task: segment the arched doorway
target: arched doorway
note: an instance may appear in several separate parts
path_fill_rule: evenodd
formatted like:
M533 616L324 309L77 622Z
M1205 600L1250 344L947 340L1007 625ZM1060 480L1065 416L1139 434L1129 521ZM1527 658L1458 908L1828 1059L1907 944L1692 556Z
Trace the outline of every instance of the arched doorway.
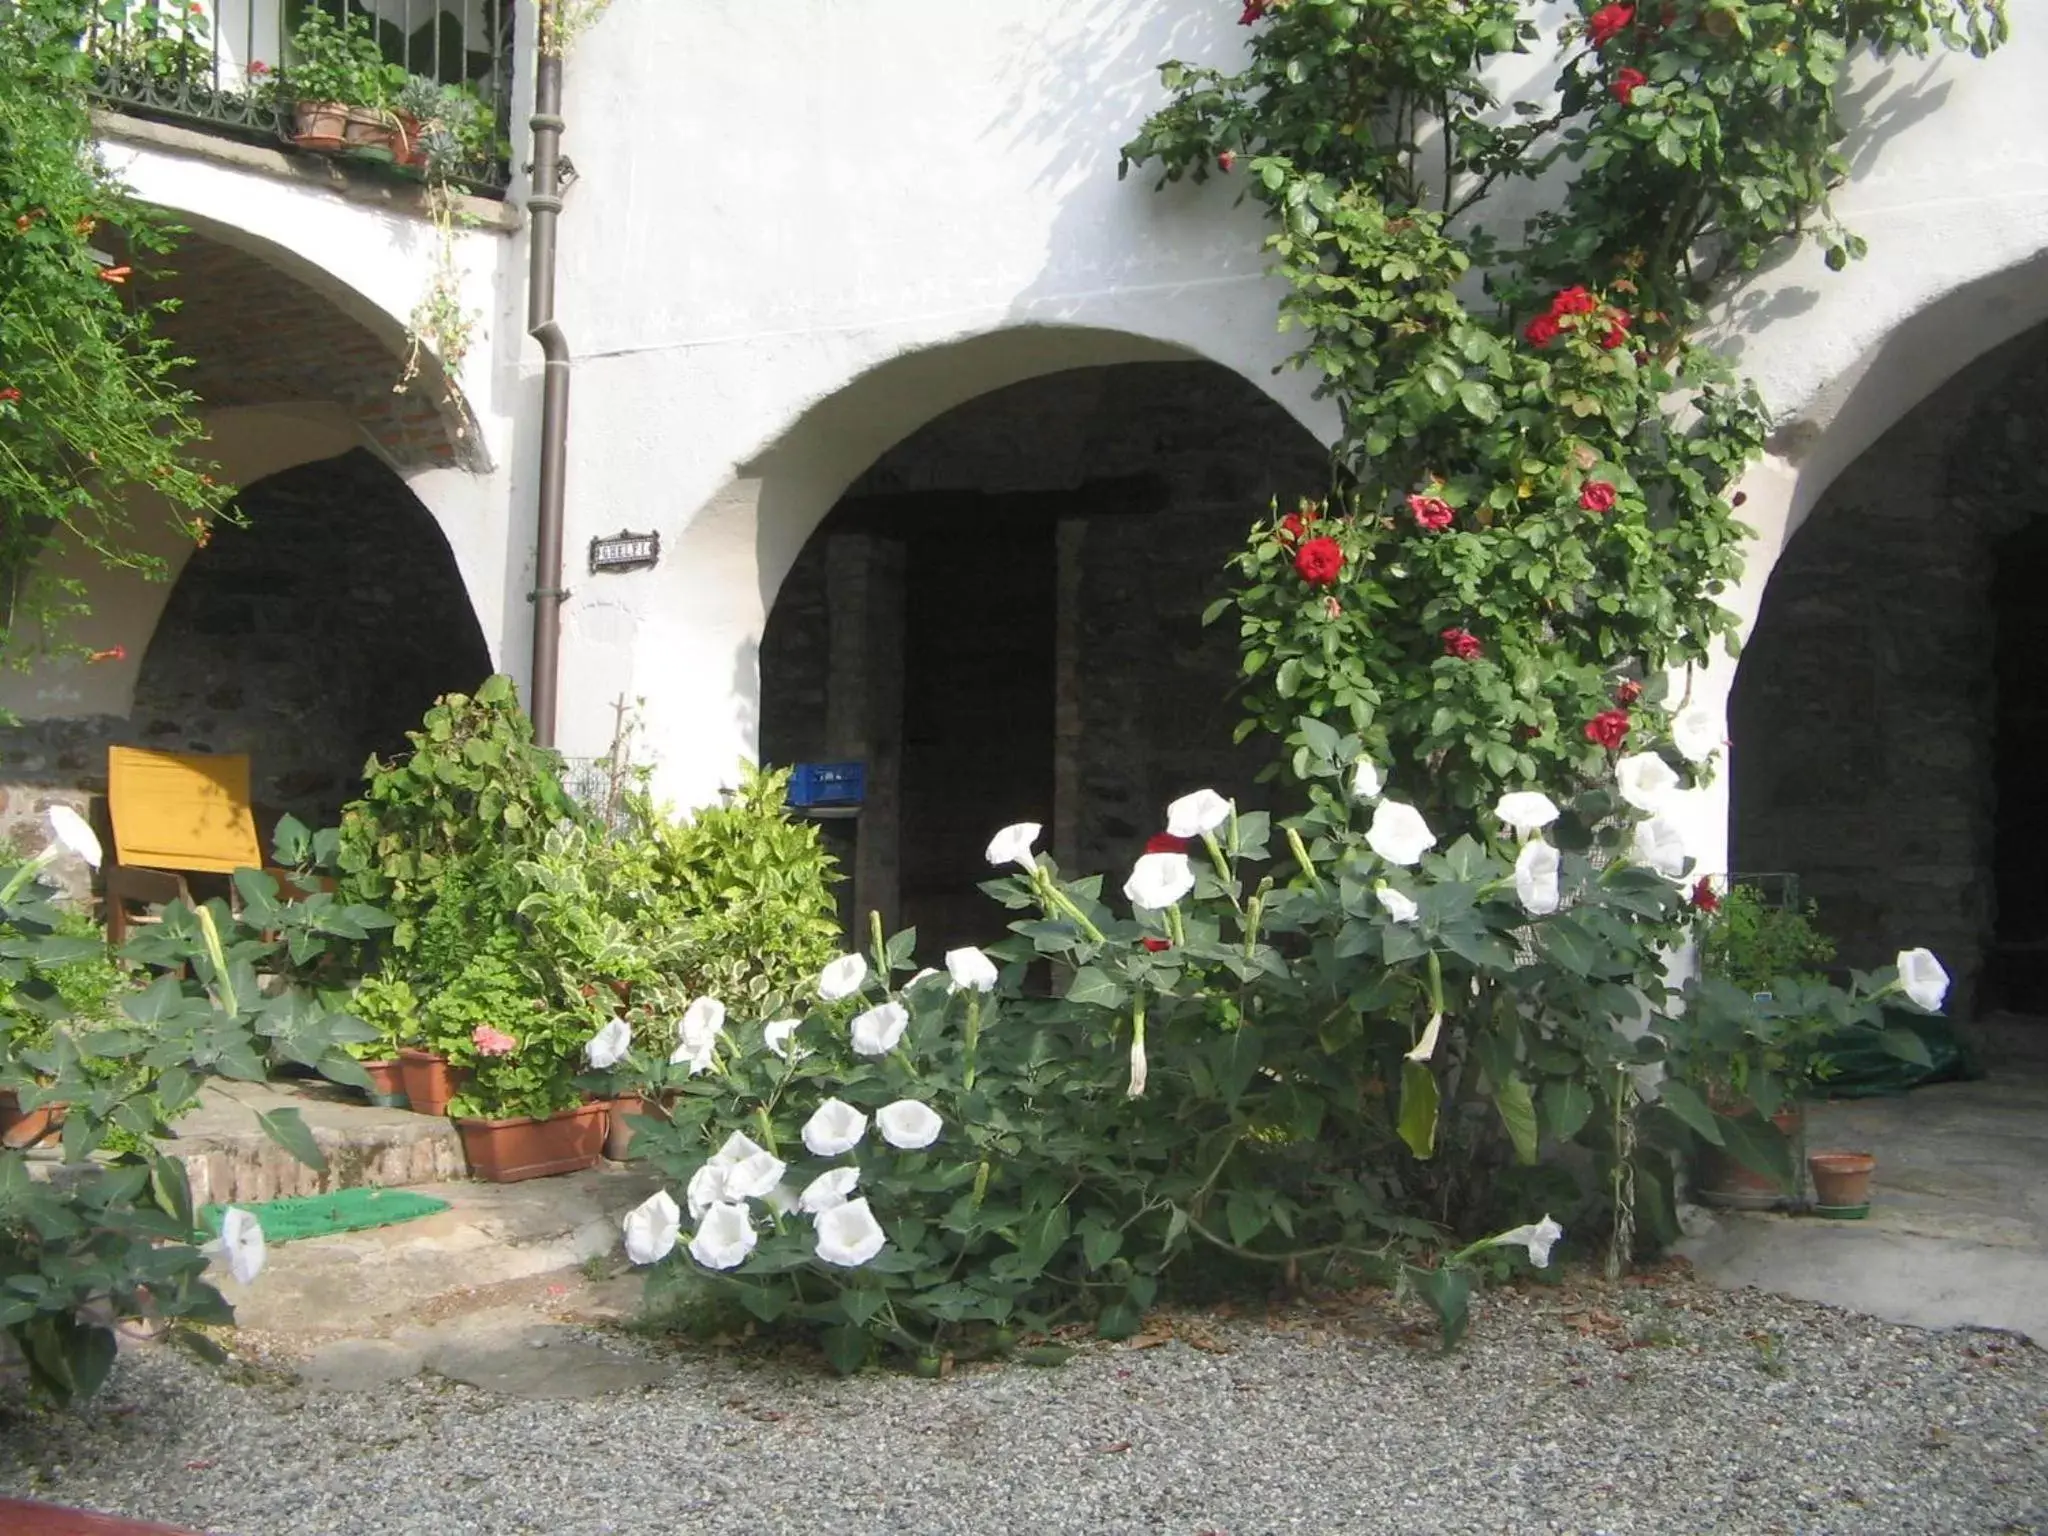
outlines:
M1777 563L1733 686L1733 854L1737 873L1791 873L1850 967L1886 965L1899 948L1923 944L1937 951L1955 977L1949 1012L1967 1020L2009 1010L2048 1014L2048 906L2035 893L2048 844L2039 765L2048 734L2043 582L2048 579L2048 391L2048 329L2037 329L1988 354L1909 411L1838 478L1791 539Z
M1269 502L1327 484L1326 450L1279 405L1227 368L1200 362L1143 362L1069 369L998 389L943 414L882 455L850 488L811 535L779 590L761 642L761 753L768 762L856 759L867 764L867 799L856 821L831 823L853 872L847 916L878 908L892 927L917 926L922 956L990 937L991 911L975 887L990 874L981 853L992 830L1011 821L1037 821L1061 866L1078 872L1121 868L1157 830L1166 799L1204 785L1250 798L1264 755L1256 744L1232 747L1235 631L1201 625L1204 607L1225 589L1224 561Z

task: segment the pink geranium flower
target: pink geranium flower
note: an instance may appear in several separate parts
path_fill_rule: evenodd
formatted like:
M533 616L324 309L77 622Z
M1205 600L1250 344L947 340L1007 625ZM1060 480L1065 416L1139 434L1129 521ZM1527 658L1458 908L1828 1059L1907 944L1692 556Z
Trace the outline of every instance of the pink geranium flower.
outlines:
M489 1025L478 1025L472 1034L472 1042L482 1056L500 1056L513 1053L519 1044L515 1038Z

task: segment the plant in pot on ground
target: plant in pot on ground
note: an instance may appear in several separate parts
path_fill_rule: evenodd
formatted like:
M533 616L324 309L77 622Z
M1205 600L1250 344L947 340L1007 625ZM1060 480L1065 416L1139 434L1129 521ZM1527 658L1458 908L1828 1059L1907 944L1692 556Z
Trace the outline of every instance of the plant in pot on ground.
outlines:
M388 968L359 980L350 995L349 1010L376 1034L374 1039L352 1044L348 1049L370 1078L372 1086L366 1091L372 1103L386 1107L405 1107L408 1101L404 1086L401 1050L416 1044L421 1032L420 1004L408 981Z

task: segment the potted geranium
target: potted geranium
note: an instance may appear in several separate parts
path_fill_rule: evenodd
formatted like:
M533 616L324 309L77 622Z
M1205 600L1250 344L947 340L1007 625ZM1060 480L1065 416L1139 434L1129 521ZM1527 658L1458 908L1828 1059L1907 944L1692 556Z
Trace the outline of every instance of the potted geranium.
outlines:
M480 1024L473 1033L476 1069L451 1108L473 1176L492 1182L514 1182L594 1167L604 1150L611 1105L601 1100L587 1100L576 1081L598 1016L585 1010L551 1010L536 1004L522 1023L506 1028Z
M406 71L386 60L367 17L352 14L342 21L314 8L291 35L284 86L292 101L294 143L300 147L325 151L372 147L388 149L401 161L411 156L402 125L392 108L395 94L406 82Z
M520 937L508 928L491 934L447 982L430 993L422 1010L418 1042L401 1050L406 1090L415 1111L435 1115L448 1113L450 1102L463 1090L484 1049L480 1043L523 1030L529 1016L545 1007L516 960Z

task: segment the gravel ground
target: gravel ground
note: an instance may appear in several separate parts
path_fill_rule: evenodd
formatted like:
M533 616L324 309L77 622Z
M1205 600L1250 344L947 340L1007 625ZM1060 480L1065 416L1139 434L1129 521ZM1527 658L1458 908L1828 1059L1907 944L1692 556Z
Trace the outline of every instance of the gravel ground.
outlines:
M229 1379L159 1348L129 1350L101 1401L72 1419L0 1414L0 1494L42 1498L240 1536L547 1533L1173 1533L1244 1536L1270 1532L1789 1534L2048 1533L2048 1356L2019 1340L1989 1333L1930 1334L1753 1293L1723 1295L1676 1275L1646 1285L1537 1287L1487 1296L1466 1347L1447 1357L1381 1294L1256 1316L1181 1315L1138 1346L1089 1345L1060 1369L964 1368L942 1383L881 1374L842 1382L801 1367L689 1346L668 1386L582 1402L502 1399L429 1376L375 1395L320 1395L260 1370ZM662 1349L631 1335L606 1335L623 1352Z

